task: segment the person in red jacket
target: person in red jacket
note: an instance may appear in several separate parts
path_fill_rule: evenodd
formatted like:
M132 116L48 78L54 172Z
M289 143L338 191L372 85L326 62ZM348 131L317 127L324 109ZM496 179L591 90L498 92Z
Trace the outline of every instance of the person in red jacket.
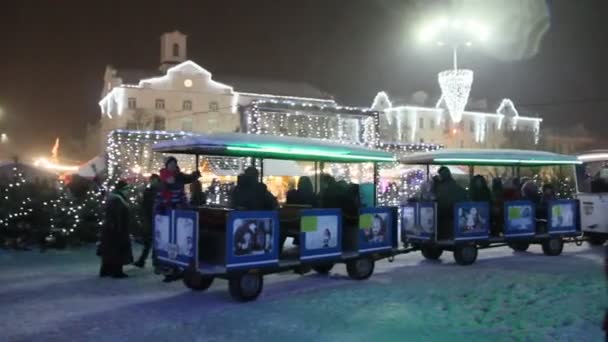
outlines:
M157 200L156 207L158 211L164 211L187 206L188 202L185 193L185 184L189 184L195 181L200 177L200 173L198 170L188 175L181 172L175 157L168 157L165 163L165 167L159 171L161 183L157 195Z

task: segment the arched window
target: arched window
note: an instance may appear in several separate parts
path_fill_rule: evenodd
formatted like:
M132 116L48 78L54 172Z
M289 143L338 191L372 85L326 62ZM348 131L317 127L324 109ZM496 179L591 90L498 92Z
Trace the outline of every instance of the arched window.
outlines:
M179 45L176 43L174 43L172 48L173 52L173 56L175 57L179 57L180 56L179 49Z

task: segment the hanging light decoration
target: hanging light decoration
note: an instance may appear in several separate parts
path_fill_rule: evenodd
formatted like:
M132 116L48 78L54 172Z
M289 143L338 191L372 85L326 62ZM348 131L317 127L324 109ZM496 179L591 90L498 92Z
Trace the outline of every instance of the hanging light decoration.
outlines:
M465 69L454 69L440 72L438 75L438 79L442 93L443 99L448 109L450 115L453 122L457 123L462 120L462 116L469 98L471 88L473 81L473 71Z

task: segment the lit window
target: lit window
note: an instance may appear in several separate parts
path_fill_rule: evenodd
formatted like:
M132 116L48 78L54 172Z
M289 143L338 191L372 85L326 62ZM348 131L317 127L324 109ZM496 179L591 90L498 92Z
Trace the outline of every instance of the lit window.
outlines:
M131 109L135 109L136 107L136 99L132 97L129 97L128 100L128 108Z
M192 102L189 100L185 100L182 105L182 109L186 111L191 111L192 109Z
M174 43L173 46L173 57L178 57L180 56L179 49L179 45L176 43Z
M157 116L154 119L154 130L165 130L165 118Z
M158 109L165 109L165 101L162 99L156 99L155 102L155 108Z
M212 112L218 112L219 110L219 106L218 102L214 101L213 101L209 103L209 111Z

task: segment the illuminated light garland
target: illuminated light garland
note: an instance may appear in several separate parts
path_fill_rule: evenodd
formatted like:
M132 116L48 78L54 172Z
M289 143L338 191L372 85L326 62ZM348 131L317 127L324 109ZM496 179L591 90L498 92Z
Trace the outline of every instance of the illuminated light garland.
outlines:
M506 111L508 107L513 109L513 119L509 121L513 127L517 127L519 121L528 121L532 123L535 143L538 143L540 134L540 125L542 118L520 116L512 101L504 98L495 113L468 111L462 111L462 117L470 117L475 123L475 142L480 143L485 141L488 135L489 123L495 121L497 130L502 130ZM394 106L391 102L391 107L384 109L384 117L388 125L392 126L395 122L396 126L397 136L401 138L402 124L403 120L406 119L413 132L409 137L410 141L415 142L416 138L417 122L420 112L425 112L436 113L435 120L435 125L441 125L444 119L444 114L446 111L441 107L445 102L443 94L434 107L425 107L405 105L399 106ZM376 95L372 107L377 106L379 102L385 101L383 96L387 96L385 92L381 92ZM385 100L390 102L390 98Z
M173 74L179 74L184 73L184 68L194 68L194 72L202 75L206 84L216 88L215 90L222 91L228 95L234 95L231 101L231 109L233 113L236 113L238 102L238 94L235 93L233 87L227 85L216 81L212 80L212 74L208 71L192 61L188 60L172 67L168 69L165 75L157 77L139 80L139 85L123 84L113 87L98 103L102 113L113 119L111 114L115 109L119 116L123 114L126 102L125 100L126 96L125 89L143 89L163 83L170 79Z
M205 80L208 84L216 87L220 90L227 90L231 95L233 92L233 87L227 85L213 80L211 79L212 75L211 73L194 62L190 60L188 60L172 67L167 70L166 74L162 76L145 79L140 80L138 86L140 87L144 87L148 84L156 84L164 82L169 79L171 74L178 73L182 72L182 69L189 67L194 68L195 73L201 74L205 76Z
M448 109L453 122L457 123L462 120L462 115L467 104L473 80L473 71L464 69L454 69L440 72L438 75L438 79L442 93L442 96Z
M26 185L27 181L20 169L16 166L12 167L13 175L13 179L7 184L9 188L4 188L2 192L3 200L6 204L2 204L4 208L10 207L9 202L21 199L21 201L15 209L14 211L9 211L5 217L0 217L0 225L4 225L6 229L13 221L19 218L29 216L33 210L28 206L32 201L30 197L23 198L19 198L22 193L21 187Z
M385 110L392 108L392 104L389 98L387 93L384 91L380 91L375 97L372 104L371 109L380 111Z
M264 94L245 92L237 92L234 94L240 94L241 96L252 97L256 97L277 99L281 99L295 101L300 101L317 102L332 105L336 105L336 102L333 100L317 98L313 98L293 96L283 96L268 94Z

